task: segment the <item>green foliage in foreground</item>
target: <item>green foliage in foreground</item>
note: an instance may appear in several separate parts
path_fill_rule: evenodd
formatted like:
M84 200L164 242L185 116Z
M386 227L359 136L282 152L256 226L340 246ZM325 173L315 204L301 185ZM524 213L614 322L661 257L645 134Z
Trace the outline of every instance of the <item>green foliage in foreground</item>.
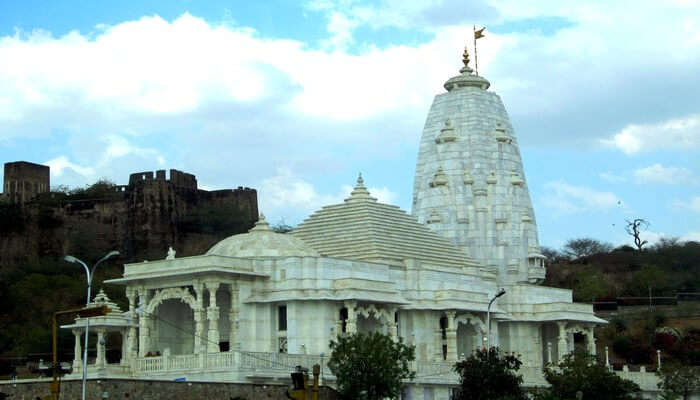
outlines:
M501 353L497 348L493 347L488 351L484 350L478 351L465 360L458 362L455 366L455 370L460 376L460 384L459 391L454 400L522 400L526 398L521 386L524 379L517 373L522 363L516 356Z
M639 386L628 380L623 379L603 366L598 364L595 357L583 352L576 352L567 355L557 366L549 365L545 368L544 375L550 386L548 397L540 397L544 399L558 398L563 399L575 399L578 391L583 392L583 399L610 400L621 400L633 398L633 394L640 391Z
M374 332L367 334L359 333L340 337L337 341L330 341L331 356L328 366L337 379L338 390L346 399L369 400L377 400L387 398L395 398L400 395L403 381L407 379L413 379L416 374L409 369L409 363L415 359L415 347L405 345L401 339L395 342L387 335Z
M688 400L693 392L700 391L700 367L696 366L683 365L675 363L664 365L661 370L657 372L661 380L657 385L663 392L664 399L669 400L674 400L680 398L684 400Z

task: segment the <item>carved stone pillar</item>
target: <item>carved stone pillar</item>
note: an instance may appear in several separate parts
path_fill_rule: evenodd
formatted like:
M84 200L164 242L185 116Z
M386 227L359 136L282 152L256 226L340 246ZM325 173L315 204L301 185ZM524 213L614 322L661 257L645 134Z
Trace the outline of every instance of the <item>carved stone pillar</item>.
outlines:
M126 333L126 346L122 353L122 359L130 360L137 357L137 348L136 343L137 331L136 326L131 325ZM126 291L126 295L128 299L129 307L129 315L133 323L136 322L138 318L136 311L137 292L132 288L128 287Z
M490 346L493 347L499 347L500 343L499 336L499 321L492 318L491 321L491 329Z
M552 344L551 342L547 342L547 359L545 360L546 364L548 364L552 363Z
M597 351L596 350L596 340L594 334L594 327L592 326L588 328L587 329L587 333L586 335L587 339L588 351L590 355L596 356Z
M347 321L346 330L348 334L352 334L357 333L357 318L356 309L357 303L353 301L345 301L344 304L348 312L348 316Z
M435 348L434 355L434 360L437 361L442 361L443 359L442 338L442 332L441 328L438 328L434 330L435 343L434 344Z
M557 346L558 354L558 361L561 361L568 352L567 336L566 327L566 321L557 321L558 329L558 348Z
M204 333L204 309L203 302L204 290L202 282L196 282L192 285L196 296L196 304L194 312L195 329L194 338L194 354L203 353L206 347L202 345L202 340Z
M124 328L119 330L119 334L120 332L122 342L121 351L120 365L124 366L128 364L130 357L129 342L130 342L129 338L130 334L130 328Z
M229 312L229 322L230 326L229 331L229 347L230 351L236 350L240 348L239 331L239 301L238 297L239 291L237 284L232 284L229 286L231 303L231 308Z
M209 292L209 307L207 307L208 333L207 352L211 353L215 353L220 351L219 343L220 341L218 326L219 312L219 308L216 302L216 293L219 286L219 282L207 282L206 287Z
M73 369L76 370L82 367L82 352L81 341L83 330L81 329L73 329L72 331L75 337L74 354Z
M106 345L106 341L105 330L101 328L97 328L97 348L96 367L100 368L104 367L106 363L105 351Z
M389 336L393 339L391 340L397 341L398 339L398 324L394 321L396 321L396 310L397 309L393 308L389 310L387 317L387 320L388 330Z
M569 331L566 336L567 340L567 343L568 353L572 353L574 350L574 333L573 331Z
M139 346L138 353L140 357L144 357L148 353L150 345L151 326L150 321L152 317L148 311L148 303L151 301L147 289L141 288L138 293L139 301L139 308L143 311L139 317Z
M447 361L457 361L458 357L457 350L457 331L454 320L455 320L456 312L454 311L449 311L445 313L447 317L447 327L446 331L447 349Z

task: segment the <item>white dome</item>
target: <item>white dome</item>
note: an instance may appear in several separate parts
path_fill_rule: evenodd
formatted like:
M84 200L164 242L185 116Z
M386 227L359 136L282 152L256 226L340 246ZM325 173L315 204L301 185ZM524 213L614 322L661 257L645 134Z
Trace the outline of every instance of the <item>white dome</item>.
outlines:
M236 257L318 257L319 253L309 247L301 240L289 234L283 234L274 232L269 225L262 214L259 220L254 227L248 233L234 235L222 240L213 246L205 255L214 255Z

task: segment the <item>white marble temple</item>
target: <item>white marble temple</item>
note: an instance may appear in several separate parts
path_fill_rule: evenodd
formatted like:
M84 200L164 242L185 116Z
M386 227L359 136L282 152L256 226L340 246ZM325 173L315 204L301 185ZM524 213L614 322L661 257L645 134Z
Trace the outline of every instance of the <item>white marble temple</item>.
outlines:
M522 355L525 383L530 386L545 385L541 372L544 363L556 361L574 348L574 333L585 339L580 344L595 352L594 326L606 322L594 316L591 304L573 304L571 291L539 286L545 274L537 240L535 219L513 130L499 96L488 91L489 81L474 75L465 64L460 74L445 83L448 92L437 96L426 121L415 180L413 217L395 206L380 203L366 190L361 176L350 196L343 203L322 207L289 234L273 233L263 216L249 233L228 237L200 256L176 257L172 248L164 259L124 265L123 277L107 282L124 286L130 303L119 328L126 338L118 370L102 359L89 367L91 376L115 375L165 379L181 377L209 381L272 382L284 380L295 365L326 364L331 340L346 333L380 331L416 346L416 379L406 390L406 399L446 399L458 380L451 367L459 358L485 346L488 332L491 344ZM490 307L491 327L487 326L488 303L501 287L507 292ZM323 376L332 385L334 377L324 365ZM79 322L70 326L79 340Z

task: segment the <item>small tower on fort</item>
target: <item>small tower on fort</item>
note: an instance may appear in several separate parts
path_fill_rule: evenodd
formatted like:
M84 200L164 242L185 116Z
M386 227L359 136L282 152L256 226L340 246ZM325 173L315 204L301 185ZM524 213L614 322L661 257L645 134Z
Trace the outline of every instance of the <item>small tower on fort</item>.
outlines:
M17 161L15 162L9 162L4 164L4 177L3 196L8 199L11 203L22 205L31 200L39 194L50 191L50 167L25 161Z

